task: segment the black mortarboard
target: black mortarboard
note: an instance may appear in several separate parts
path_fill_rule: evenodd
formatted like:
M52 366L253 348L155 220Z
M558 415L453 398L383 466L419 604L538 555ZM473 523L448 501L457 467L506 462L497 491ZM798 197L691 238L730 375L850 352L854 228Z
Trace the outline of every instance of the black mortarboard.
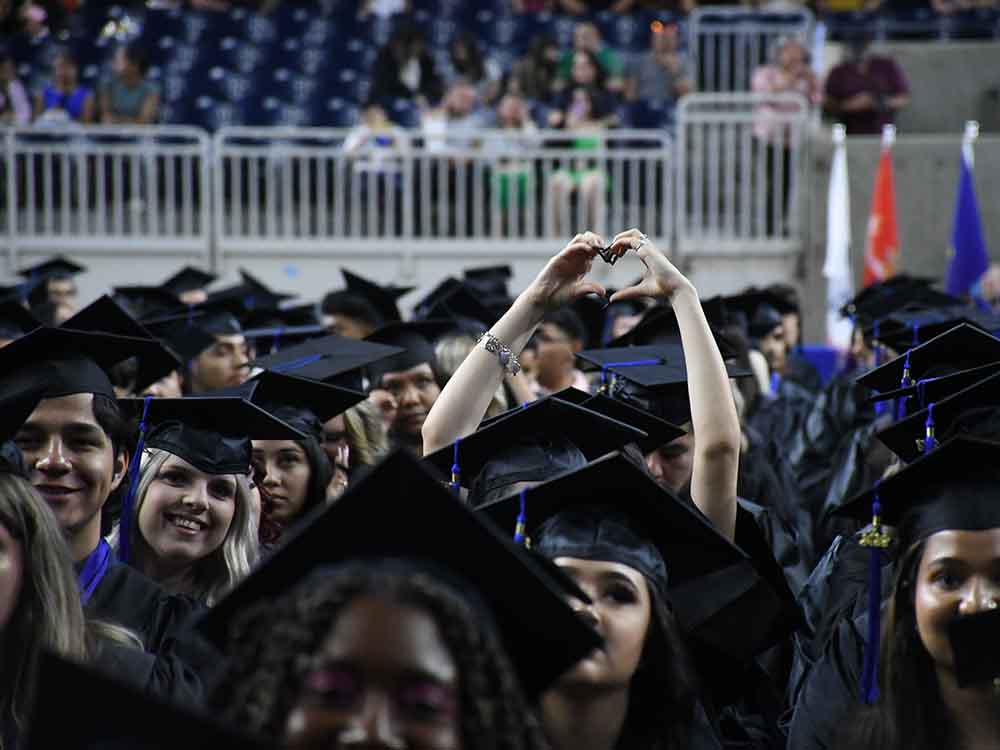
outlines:
M114 286L113 291L114 296L124 304L134 317L141 319L164 315L179 308L182 304L176 294L161 287L138 285Z
M280 307L275 309L269 308L251 312L244 316L242 322L246 329L292 327L317 326L321 323L318 313L317 305L313 303L307 303Z
M322 436L322 424L367 398L366 393L326 384L321 381L265 370L235 388L226 390L231 393L239 393L252 403L274 414L297 429L320 440Z
M479 509L510 534L522 534L532 542L534 550L550 558L571 557L619 562L642 572L662 593L669 593L680 623L698 640L731 657L746 659L772 643L776 624L782 616L782 604L754 568L747 556L722 536L700 512L661 486L633 459L616 452L523 492L523 497L515 495ZM733 618L738 611L752 615Z
M264 356L276 353L285 348L296 345L310 339L320 338L329 334L327 328L318 324L309 325L277 326L261 328L247 328L242 331L244 338L254 343L255 349L260 355Z
M635 441L641 452L647 453L686 434L685 430L655 415L620 400L615 399L603 394L593 394L571 387L552 394L552 398L567 401L586 408L647 433L646 437Z
M252 364L257 367L316 380L327 381L371 365L383 359L393 357L403 352L403 348L333 335L328 335L285 348L275 354L257 358Z
M37 304L41 301L36 293L42 285L42 278L30 279L19 284L0 286L0 301L5 302L12 301L24 304L30 303Z
M860 385L882 392L900 388L908 364L909 378L915 381L991 363L1000 360L1000 340L974 326L962 324L941 334L861 376L857 381Z
M949 623L948 632L953 655L953 666L957 683L960 688L966 688L984 684L995 685L995 681L1000 675L1000 640L997 636L1000 631L1000 610L995 609L955 618Z
M690 403L688 393L686 365L682 345L678 342L583 351L578 354L579 358L599 368L602 373L601 391L677 425L682 425L690 421ZM727 364L727 371L730 378L745 377L751 373Z
M546 480L645 437L645 433L631 426L569 402L547 397L510 411L468 436L425 456L425 460L444 473L451 473L453 482L471 488L471 500L474 504L503 494L519 482Z
M382 318L383 323L397 322L401 320L401 316L398 306L398 299L412 291L415 287L399 287L391 285L380 285L342 267L341 271L348 291L358 294L370 303Z
M44 651L39 658L33 704L29 717L25 748L29 750L48 750L59 746L79 750L174 750L181 747L193 750L265 750L272 746L219 723L210 716L173 705L94 669Z
M13 340L42 325L20 301L9 300L0 304L0 339L6 339Z
M854 319L860 324L866 326L876 320L913 305L926 308L959 304L961 300L930 288L934 279L913 277L900 274L879 283L868 286L841 308L841 315Z
M67 258L60 256L17 271L18 275L27 279L59 279L70 278L86 271L85 267Z
M163 449L181 458L206 473L213 474L249 473L251 450L250 439L304 439L304 434L260 407L238 396L190 396L182 398L148 398L120 399L119 404L141 416L145 412L143 421L148 425L145 438L145 447Z
M0 372L9 373L22 367L46 382L45 398L82 393L102 394L114 398L115 394L107 373L111 367L133 356L154 361L168 355L162 344L155 340L65 329L41 327L0 349Z
M954 372L950 374L918 380L913 385L875 394L869 397L869 401L876 402L906 398L913 399L906 404L910 412L925 408L927 404L941 401L993 374L1000 372L1000 355L998 361L983 365Z
M192 266L187 265L169 277L161 284L162 288L177 295L196 290L204 289L218 279L217 275Z
M446 333L457 329L453 320L430 319L393 323L383 326L367 337L364 341L402 348L404 351L392 357L380 360L369 368L374 386L378 385L382 375L388 372L399 372L427 363L436 371L437 367L437 360L434 347L435 341Z
M936 402L928 402L927 407L914 412L877 433L878 439L905 461L911 462L927 451L934 449L935 445L953 436L953 431L959 428L958 420L964 415L974 411L978 413L991 410L1000 414L1000 374L995 373ZM967 431L978 427L973 420L964 425ZM980 437L994 437L1000 441L1000 434ZM933 442L927 446L928 434Z
M967 305L940 307L939 308L900 311L879 320L879 335L875 337L873 328L865 331L866 337L870 336L897 352L901 352L921 344L961 324L967 324L995 334L1000 330L1000 317L987 312L978 310Z
M509 297L508 283L514 273L510 265L498 265L493 266L468 268L464 270L463 275L465 281L486 296L491 297Z
M125 310L108 295L103 295L95 301L72 316L62 324L61 328L105 333L136 338L155 339L154 334L138 322ZM139 357L134 386L134 391L139 392L182 366L180 359L173 352L161 347L157 351L146 357Z
M414 568L444 571L442 581L473 592L468 598L485 602L526 692L534 698L600 643L598 636L564 603L562 588L531 556L469 510L428 471L405 452L396 452L351 488L333 505L316 511L261 567L203 616L196 626L215 644L224 644L232 619L250 605L268 602L323 564L368 559L414 560Z
M296 295L288 293L275 292L261 281L244 269L240 269L239 273L242 281L242 285L248 296L244 299L248 311L264 307L278 307L282 301L293 299Z
M484 303L482 295L471 285L453 278L448 278L429 294L416 304L414 311L414 320L450 320L458 322L463 329L474 330L478 333L495 322L494 314Z
M213 345L216 340L215 335L206 330L200 323L206 319L205 314L193 312L185 315L173 315L144 321L143 326L180 356L184 362L189 362Z
M871 520L873 503L877 496L880 506L882 523L896 527L904 549L913 543L941 530L982 530L1000 527L1000 504L996 500L996 487L1000 485L1000 442L962 435L949 440L930 453L919 458L873 488L856 496L835 511L835 515L851 517L863 523Z
M766 335L782 324L784 314L797 311L784 296L767 289L751 289L743 293L725 298L725 304L729 318L743 327L751 340L758 339Z
M680 343L679 326L674 312L671 307L664 305L649 307L637 325L629 332L608 342L607 348L620 348L628 346L644 346L659 343ZM729 322L723 298L715 297L703 300L701 304L723 358L727 360L738 356L738 351L720 330Z

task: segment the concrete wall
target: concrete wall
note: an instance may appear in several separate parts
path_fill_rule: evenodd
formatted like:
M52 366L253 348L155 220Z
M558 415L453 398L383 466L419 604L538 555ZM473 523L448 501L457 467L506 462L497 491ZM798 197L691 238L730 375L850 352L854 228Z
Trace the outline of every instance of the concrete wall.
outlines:
M900 239L900 271L942 278L947 266L960 152L961 125L953 136L900 136L893 150L897 213ZM805 276L799 279L809 307L804 333L810 341L823 341L825 283L821 274L825 255L826 203L832 145L828 139L814 142L811 162L809 228L804 257ZM848 144L848 163L852 225L852 261L858 288L862 273L866 228L880 146L878 138L850 138ZM1000 213L997 208L1000 191L1000 136L984 136L978 140L975 151L975 180L987 245L994 260L1000 260Z

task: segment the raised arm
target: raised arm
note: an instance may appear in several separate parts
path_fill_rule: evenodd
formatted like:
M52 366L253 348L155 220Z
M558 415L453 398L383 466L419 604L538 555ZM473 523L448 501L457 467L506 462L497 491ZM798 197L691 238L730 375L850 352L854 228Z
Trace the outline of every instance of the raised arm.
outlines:
M676 315L686 362L688 389L694 436L694 457L690 494L695 504L723 535L732 541L735 535L737 475L741 434L739 421L725 366L693 285L663 254L647 241L642 243L642 233L634 229L617 235L612 246L621 253L636 247L638 256L647 269L639 284L619 291L612 296L611 301L650 297L668 299Z
M547 311L558 307L588 293L606 295L602 285L585 278L598 249L603 246L603 239L592 233L578 234L560 253L551 259L527 289L521 293L503 317L488 332L509 348L515 356L519 355ZM474 348L451 377L426 417L422 430L424 455L470 434L476 430L505 374L497 355L486 352L483 341Z

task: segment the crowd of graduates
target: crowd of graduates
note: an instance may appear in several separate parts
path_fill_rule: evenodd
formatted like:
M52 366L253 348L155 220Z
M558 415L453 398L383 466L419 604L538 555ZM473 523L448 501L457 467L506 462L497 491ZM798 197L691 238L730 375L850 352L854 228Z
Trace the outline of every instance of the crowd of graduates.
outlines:
M644 233L631 228L612 237L578 233L516 297L508 290L510 268L477 268L444 280L403 321L399 301L411 291L343 272L344 286L312 305L270 288L243 270L238 284L220 288L214 275L189 267L160 283L117 287L80 310L74 278L86 269L62 257L26 269L0 305L0 713L3 748L422 748L600 750L735 748L1000 748L1000 505L992 497L1000 472L1000 317L936 290L932 280L898 275L864 289L843 311L856 327L846 366L825 378L800 346L800 307L792 289L776 286L706 300ZM589 276L594 265L622 260L642 273L632 286L608 290Z

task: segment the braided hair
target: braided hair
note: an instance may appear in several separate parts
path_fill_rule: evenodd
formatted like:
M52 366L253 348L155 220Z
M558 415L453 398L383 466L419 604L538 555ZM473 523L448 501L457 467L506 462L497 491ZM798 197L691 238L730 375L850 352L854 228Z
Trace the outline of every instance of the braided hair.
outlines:
M474 603L475 594L462 594L455 586L411 561L388 560L377 563L352 563L320 569L278 600L261 603L242 613L233 623L227 647L230 666L211 701L226 720L260 733L280 738L313 658L327 638L344 608L355 598L368 595L422 609L434 619L458 668L463 745L481 750L542 750L547 747L538 723L528 707L509 659L502 648L495 628Z

